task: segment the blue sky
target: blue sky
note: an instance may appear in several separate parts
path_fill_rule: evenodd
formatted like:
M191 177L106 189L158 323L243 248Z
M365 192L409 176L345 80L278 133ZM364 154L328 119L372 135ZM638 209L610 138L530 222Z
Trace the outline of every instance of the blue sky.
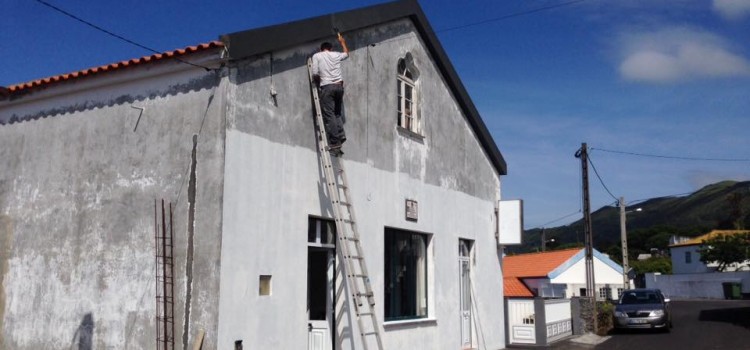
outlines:
M627 201L690 192L720 180L750 180L750 162L693 161L635 156L603 151L610 150L680 157L750 159L750 0L587 0L539 12L497 20L508 15L568 2L544 0L429 0L420 3L508 163L509 174L503 178L502 197L525 199L525 227L536 227L580 210L580 162L572 156L584 141L589 144L593 163L611 192ZM75 1L47 0L71 13L146 46L164 51L214 40L222 34L371 5L381 1L351 0L307 1ZM0 86L8 85L150 54L146 51L89 28L34 1L0 0L4 17L0 25ZM590 172L592 209L614 202ZM565 224L582 217L577 214L546 226Z

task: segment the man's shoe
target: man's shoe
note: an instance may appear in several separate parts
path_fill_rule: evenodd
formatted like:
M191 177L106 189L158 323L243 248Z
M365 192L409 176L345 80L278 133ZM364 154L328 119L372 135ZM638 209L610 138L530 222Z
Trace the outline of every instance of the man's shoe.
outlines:
M330 155L336 157L342 156L345 153L339 148L335 149L329 150Z

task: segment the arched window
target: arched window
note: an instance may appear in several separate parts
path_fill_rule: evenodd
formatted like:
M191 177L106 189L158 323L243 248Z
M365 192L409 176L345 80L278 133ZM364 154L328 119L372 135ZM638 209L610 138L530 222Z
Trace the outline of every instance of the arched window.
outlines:
M422 133L421 117L418 105L418 88L417 81L419 73L414 65L413 58L409 52L405 57L398 60L397 75L397 94L398 98L397 105L397 126L418 134Z

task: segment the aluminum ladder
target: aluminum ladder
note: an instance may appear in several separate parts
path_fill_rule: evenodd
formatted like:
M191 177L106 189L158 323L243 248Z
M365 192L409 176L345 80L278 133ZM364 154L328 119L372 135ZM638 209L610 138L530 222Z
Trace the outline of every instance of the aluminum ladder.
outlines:
M312 69L312 58L308 58L307 63L315 115L315 126L318 150L328 192L332 207L338 240L337 251L340 258L344 263L344 272L353 303L363 348L365 350L369 349L373 342L372 337L377 346L373 349L383 350L382 336L375 309L375 301L357 227L357 222L349 190L343 162L340 155L332 157L329 152L326 132L324 126L317 85L314 80ZM369 326L365 319L370 319Z

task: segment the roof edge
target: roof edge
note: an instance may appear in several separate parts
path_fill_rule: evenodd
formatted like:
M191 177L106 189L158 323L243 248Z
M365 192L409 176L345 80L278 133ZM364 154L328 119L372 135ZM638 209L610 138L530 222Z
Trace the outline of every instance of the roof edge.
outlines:
M220 41L209 42L154 54L93 67L71 72L20 83L4 87L0 87L0 97L19 95L45 88L67 81L74 81L89 77L133 67L160 62L170 59L179 60L179 57L183 57L191 54L207 51L213 49L224 47L224 43ZM193 64L188 62L183 62L187 64Z

